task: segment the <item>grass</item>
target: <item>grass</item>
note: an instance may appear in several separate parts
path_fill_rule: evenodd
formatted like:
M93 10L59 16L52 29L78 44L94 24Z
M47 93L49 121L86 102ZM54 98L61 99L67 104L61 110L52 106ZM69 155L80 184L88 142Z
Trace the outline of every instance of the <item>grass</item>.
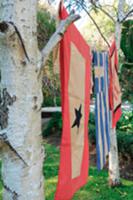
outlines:
M122 179L122 186L120 186L116 188L112 188L108 187L108 175L107 171L103 170L99 173L96 168L91 166L89 170L89 172L88 183L78 191L75 195L72 200L133 200L133 182L131 181L126 180ZM46 199L44 200L54 200L54 195L56 190L56 186L58 177L59 157L59 149L54 146L49 144L45 144L45 152L46 156L44 165L43 170L45 177L45 191ZM2 200L2 182L0 182L0 200Z
M116 187L118 188L112 188L108 187L108 172L105 170L100 171L102 172L98 172L96 168L91 166L89 170L89 172L88 183L78 191L75 195L72 200L133 200L133 182L131 181L126 180L122 179L122 186ZM58 169L59 163L59 149L51 145L47 144L45 144L46 156L44 167L43 172L44 170L45 178L45 184L46 200L53 200L54 198L54 194L56 189Z

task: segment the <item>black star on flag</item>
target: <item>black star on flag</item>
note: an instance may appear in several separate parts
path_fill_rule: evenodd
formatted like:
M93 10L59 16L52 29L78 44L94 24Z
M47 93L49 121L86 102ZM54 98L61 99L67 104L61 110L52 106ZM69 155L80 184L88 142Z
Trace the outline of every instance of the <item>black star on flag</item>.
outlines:
M76 125L78 129L80 126L80 122L82 117L81 108L82 110L82 106L81 103L79 109L76 109L75 107L75 117L76 117L74 122L73 123L72 127L70 128L74 128Z

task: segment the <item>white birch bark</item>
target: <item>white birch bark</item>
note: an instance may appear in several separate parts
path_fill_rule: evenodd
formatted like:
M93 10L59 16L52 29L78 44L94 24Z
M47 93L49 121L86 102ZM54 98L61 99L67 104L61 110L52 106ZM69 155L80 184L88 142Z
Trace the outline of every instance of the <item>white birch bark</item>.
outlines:
M118 10L117 19L115 27L115 35L117 48L119 51L120 46L121 34L122 25L121 21L124 17L125 15L124 10L125 0L119 0L118 6Z
M110 128L110 145L109 160L109 185L113 187L121 184L120 179L119 163L118 150L116 130L115 128Z
M120 179L119 162L118 153L117 136L116 129L114 128L115 129L110 128L110 132L111 144L110 144L111 146L109 156L109 183L111 186L115 186L120 184ZM115 31L115 33L116 42L117 48L119 53L120 48L121 32L121 25L122 27L121 20L123 19L124 15L124 8L125 0L119 0L118 9L118 18L116 22ZM112 122L112 119L111 120Z
M25 163L6 145L3 146L2 166L2 176L4 188L3 200L43 200L44 198L43 192L44 188L43 183L44 181L42 173L42 166L44 154L41 142L41 104L42 100L41 85L37 78L36 66L37 62L37 39L36 37L37 33L36 26L37 0L4 0L0 0L0 21L13 21L21 34L24 41L25 45L30 61L28 61L24 53L20 40L14 29L10 24L10 29L5 37L0 37L0 63L2 80L1 81L1 88L6 88L11 96L16 95L16 100L11 107L9 105L9 112L8 127L4 130L6 133L10 143L12 146L19 154L24 159Z
M0 0L0 58L1 82L1 93L4 89L9 93L13 100L13 103L8 105L8 124L6 128L2 128L0 123L0 139L2 150L2 176L4 188L3 200L44 200L44 178L42 172L44 153L41 137L41 110L42 96L41 85L42 79L41 72L44 64L45 66L46 59L54 46L60 41L69 24L78 19L79 15L74 15L70 16L59 25L58 30L52 37L55 41L51 40L52 45L46 45L46 51L44 47L43 53L39 53L37 43L37 26L36 22L37 6L37 0ZM3 107L0 100L0 111L2 111ZM2 101L6 102L2 94ZM22 46L22 39L24 44Z

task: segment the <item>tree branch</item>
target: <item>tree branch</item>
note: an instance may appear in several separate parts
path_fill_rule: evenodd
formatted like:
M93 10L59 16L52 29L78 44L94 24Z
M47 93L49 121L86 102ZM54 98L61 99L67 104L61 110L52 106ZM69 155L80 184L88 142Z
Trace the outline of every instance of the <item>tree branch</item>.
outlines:
M109 43L101 31L100 27L98 26L96 22L91 15L84 6L83 8L82 6L83 9L88 15L96 27L99 33L109 48L110 48L110 44Z
M132 12L133 14L133 8L129 11L128 11L120 22L121 23L123 23Z
M120 24L121 19L122 20L124 16L124 8L125 0L119 0L118 7L117 16L117 20Z
M97 5L95 1L90 1L91 4L96 8L100 10L106 15L115 23L115 21L113 17L104 9L103 9L101 5L99 3L99 6Z
M52 35L45 47L42 49L41 54L41 63L39 71L39 74L43 69L44 67L49 55L53 49L58 43L61 40L69 25L80 18L80 16L78 15L71 14L73 15L68 16L68 18L64 20L62 20L57 28L56 32Z
M109 17L113 22L115 25L115 21L113 17L105 10L100 6L101 7L96 6L96 8L100 9L103 13Z

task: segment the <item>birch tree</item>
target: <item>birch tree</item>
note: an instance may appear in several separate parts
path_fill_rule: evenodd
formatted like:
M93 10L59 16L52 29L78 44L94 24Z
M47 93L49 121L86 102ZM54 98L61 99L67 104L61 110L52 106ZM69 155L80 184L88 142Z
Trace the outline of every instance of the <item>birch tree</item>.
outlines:
M0 67L1 75L0 98L0 139L2 147L2 176L4 189L3 200L44 200L44 179L42 173L42 168L44 156L44 150L42 145L41 130L41 115L42 93L41 89L42 85L42 71L49 54L53 48L61 39L69 24L73 22L79 18L79 16L72 14L65 20L61 21L56 31L40 53L38 49L37 38L37 24L36 20L37 10L37 0L0 0Z

